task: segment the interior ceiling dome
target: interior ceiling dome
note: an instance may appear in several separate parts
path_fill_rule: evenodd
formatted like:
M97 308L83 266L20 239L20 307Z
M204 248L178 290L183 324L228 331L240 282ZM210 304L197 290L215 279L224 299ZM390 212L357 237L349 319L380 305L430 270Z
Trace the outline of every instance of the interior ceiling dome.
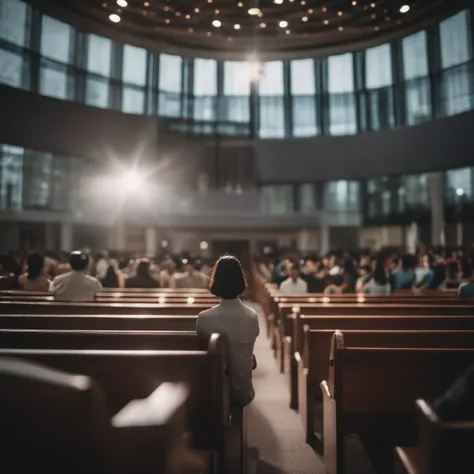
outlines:
M247 51L278 52L337 47L355 42L380 39L395 34L401 34L424 23L427 19L440 17L456 9L457 0L420 0L414 1L392 0L189 0L51 0L50 2L133 35L182 47L213 51Z

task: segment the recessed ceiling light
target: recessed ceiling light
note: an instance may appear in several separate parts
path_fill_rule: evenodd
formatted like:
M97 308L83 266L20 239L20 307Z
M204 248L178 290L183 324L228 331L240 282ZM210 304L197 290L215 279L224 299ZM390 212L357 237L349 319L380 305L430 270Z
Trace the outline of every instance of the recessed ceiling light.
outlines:
M121 17L119 15L115 14L110 14L109 16L109 20L114 23L117 23L121 21Z
M217 28L221 27L222 24L221 21L220 21L216 19L217 20L213 20L212 25Z
M185 18L188 19L192 18L191 17L188 13Z
M266 28L266 23L260 23L259 26L261 28Z
M341 12L340 10L338 13L338 16L342 16L343 14L342 10Z
M248 10L248 14L254 16L255 16L262 12L261 11L260 9L256 7L253 7Z
M406 5L401 6L400 8L400 12L402 13L406 13L410 10L410 6L405 4Z
M200 9L199 11L199 8L195 7L197 8L194 9L195 13L199 13Z
M371 3L371 7L374 8L376 7L376 4L375 3Z
M303 22L307 22L308 21L308 17L307 16L303 16L302 19Z
M128 6L128 2L125 0L117 0L117 2L116 2L120 7L124 8Z
M341 26L339 26L338 30L341 31L343 31L344 28Z
M357 5L357 1L355 0L353 2L352 0L352 5L355 6Z
M147 7L151 6L150 5L150 4L147 0L145 3L144 1L144 6Z
M286 30L285 32L288 36L290 34L290 30Z
M375 29L375 31L379 31L380 30L379 26L377 26L373 29Z
M312 14L313 13L313 9L308 9L308 14Z
M279 22L279 27L284 28L286 28L288 26L288 22L285 20L283 20Z
M170 19L166 19L165 22L167 24L171 23L170 22Z
M180 17L181 15L181 11L180 13L179 11L175 13L176 17Z
M188 31L188 32L192 33L194 31L193 28L189 28Z
M302 6L306 5L306 1L304 0L302 0L301 3L301 5L304 5Z
M282 4L283 2L283 0L273 0L275 4Z
M241 2L240 2L236 5L239 7L243 7L243 3Z
M329 21L328 20L324 20L323 24L324 22L324 25L328 25L329 23Z
M216 9L215 12L215 14L220 14L220 10Z
M327 12L327 7L322 7L322 11L325 12Z
M241 28L240 24L234 24L234 28L235 30L239 30Z

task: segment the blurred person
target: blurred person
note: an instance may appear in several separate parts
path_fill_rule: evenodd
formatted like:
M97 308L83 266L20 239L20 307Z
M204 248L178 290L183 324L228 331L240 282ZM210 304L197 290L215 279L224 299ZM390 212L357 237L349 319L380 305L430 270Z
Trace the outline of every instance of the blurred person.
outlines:
M183 275L176 279L176 288L203 289L208 288L208 282L209 280L206 274L203 273L198 270L190 258L183 260Z
M414 287L416 279L416 276L414 267L415 261L414 255L408 254L402 257L401 263L401 267L395 268L392 272L395 284L395 289L410 289Z
M376 259L372 264L373 271L372 276L366 284L363 291L369 294L391 294L391 289L388 272L386 268L386 259L382 256L379 255Z
M423 261L426 268L427 268L427 272L423 280L419 286L419 290L428 289L446 289L446 267L444 263L444 259L440 254L434 255L430 254L425 256Z
M281 283L280 288L281 291L287 293L308 293L308 284L300 276L300 270L297 265L293 265L289 271L289 277Z
M146 258L142 258L137 261L136 272L135 276L130 277L125 280L125 288L160 288L159 282L153 278L150 272L150 268L151 264L150 260Z
M109 256L108 252L104 251L103 252L99 254L96 260L95 269L95 276L100 280L104 279L109 266Z
M12 290L21 289L21 286L19 282L19 277L16 273L18 269L16 264L14 260L10 255L6 254L0 256L0 290Z
M57 269L58 275L66 274L67 273L71 272L72 269L69 260L69 256L67 252L61 251L63 252L60 252L59 260L57 265Z
M229 344L229 368L231 405L239 407L244 407L254 400L255 394L252 382L252 371L256 366L256 361L253 354L256 339L259 334L258 316L255 310L243 304L239 297L243 294L247 286L247 281L239 260L232 256L226 254L216 262L212 270L209 287L212 294L222 299L218 305L199 313L197 320L197 333L202 336L208 337L215 333L226 336Z
M360 275L356 282L356 286L355 288L356 292L363 292L366 284L372 277L372 268L369 263L365 265L363 265L360 269ZM365 259L364 262L366 261Z
M170 281L172 277L176 272L176 264L172 258L168 257L161 263L161 270L159 274L159 280L161 288L170 288Z
M324 291L325 283L325 274L324 270L320 271L320 264L317 260L309 259L306 263L302 277L307 284L307 291L310 293L321 293Z
M356 282L359 277L353 261L348 258L339 269L339 273L337 275L333 275L332 278L333 283L326 287L323 294L338 294L355 293Z
M81 251L73 251L69 257L69 263L72 270L68 273L55 277L50 286L50 290L54 295L55 299L59 301L80 302L89 302L95 299L96 292L102 289L102 285L98 279L85 273L89 264L89 256Z
M108 267L105 276L100 281L104 288L124 288L124 281L121 282L119 276L118 264L115 266L112 262ZM122 280L124 280L123 275L122 276Z
M41 291L48 292L51 282L45 274L45 260L43 256L35 252L29 255L27 259L27 272L23 274L19 277L19 283L24 290L35 291Z
M459 286L458 291L458 296L463 297L474 298L474 275L472 263L470 259L464 256L461 260L461 272L462 281Z

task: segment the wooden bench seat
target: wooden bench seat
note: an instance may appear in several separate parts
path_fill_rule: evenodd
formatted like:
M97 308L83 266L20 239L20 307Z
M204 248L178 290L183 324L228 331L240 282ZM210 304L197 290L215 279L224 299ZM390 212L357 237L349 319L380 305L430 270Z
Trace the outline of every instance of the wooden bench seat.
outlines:
M415 441L413 407L416 399L422 397L430 399L439 395L459 377L474 361L474 349L380 348L347 347L344 343L344 336L340 333L334 336L334 357L331 361L328 380L321 383L323 396L324 446L325 465L328 474L341 474L345 473L344 436L348 434L355 434L359 435L376 466L388 473L393 466L393 447L397 445L414 445Z
M330 351L336 329L318 330L312 330L305 326L304 331L304 347L303 354L296 353L298 369L298 408L308 442L314 438L314 403L322 399L320 383L328 378ZM433 348L474 348L474 330L413 330L401 329L379 330L358 330L343 328L344 342L347 346L356 347L373 347L396 348L420 347Z
M395 453L396 474L444 474L448 473L465 474L470 474L474 472L474 457L472 451L474 444L474 420L470 420L458 422L448 422L441 419L427 400L420 399L416 401L416 410L418 425L418 447L397 447Z
M144 400L133 400L123 413L111 418L107 408L101 387L89 377L66 373L33 363L16 359L0 358L0 365L0 438L2 442L2 467L5 472L27 472L32 469L53 474L90 472L117 474L131 472L176 474L186 467L182 460L187 451L183 441L187 428L187 418L188 388L183 384L163 384ZM148 402L153 397L153 406ZM201 473L206 468L201 465Z
M59 329L66 330L106 330L145 331L195 331L197 316L185 315L137 315L77 314L72 315L66 314L56 314L52 315L44 314L14 314L12 315L0 315L0 328L5 329L40 329L55 330Z
M183 350L188 351L207 350L207 341L203 338L198 336L195 331L123 331L101 330L76 330L0 329L0 347L13 349L18 348L51 349L62 349L83 350L87 349L114 350Z
M200 312L209 308L210 304L193 303L187 304L166 304L138 303L127 303L123 302L117 303L102 303L92 302L78 303L60 302L0 301L0 314L103 314L128 314L143 315L164 314L171 315L175 314L184 315L196 315Z
M140 351L68 350L8 349L0 349L0 356L27 360L54 368L65 372L86 375L94 379L103 388L108 411L111 417L121 410L132 400L146 398L164 381L183 382L190 387L188 425L191 434L191 446L196 449L212 450L217 454L219 461L219 472L224 472L225 462L225 439L229 421L229 405L228 378L226 374L226 352L225 341L220 336L215 335L210 338L208 351Z

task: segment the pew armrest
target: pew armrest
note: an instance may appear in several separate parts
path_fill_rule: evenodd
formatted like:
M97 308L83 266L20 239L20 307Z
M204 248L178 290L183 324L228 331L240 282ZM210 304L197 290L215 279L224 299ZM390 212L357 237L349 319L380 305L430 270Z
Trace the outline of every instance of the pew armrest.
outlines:
M421 462L420 449L417 447L395 447L396 465L396 474L421 474Z

